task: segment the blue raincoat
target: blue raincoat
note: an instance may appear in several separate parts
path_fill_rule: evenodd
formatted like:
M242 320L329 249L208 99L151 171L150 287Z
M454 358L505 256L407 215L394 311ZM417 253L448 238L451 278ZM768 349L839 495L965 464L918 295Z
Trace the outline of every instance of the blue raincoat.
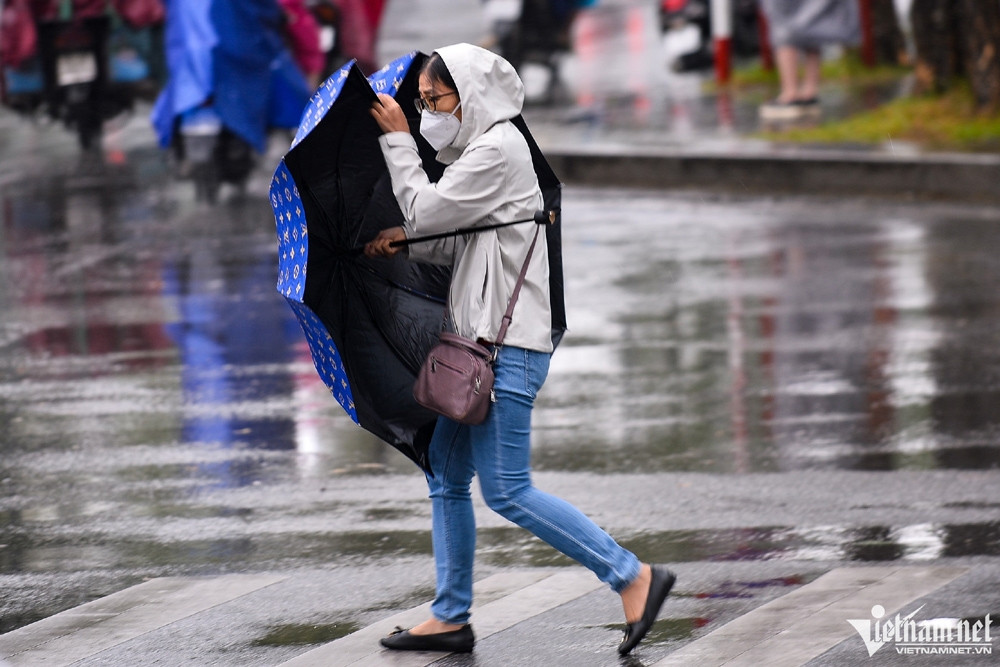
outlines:
M223 125L263 153L266 145L267 130L272 127L297 128L310 94L307 82L295 63L283 40L283 12L275 0L167 0L166 53L170 77L154 108L151 118L162 147L171 145L177 118L209 102L221 120Z

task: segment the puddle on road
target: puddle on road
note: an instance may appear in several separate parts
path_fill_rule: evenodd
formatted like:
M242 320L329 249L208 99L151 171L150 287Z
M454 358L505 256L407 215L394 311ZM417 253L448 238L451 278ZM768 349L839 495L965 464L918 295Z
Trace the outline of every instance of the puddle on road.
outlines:
M33 573L51 573L92 569L118 569L124 571L157 571L166 575L180 572L204 574L216 574L227 571L274 568L279 569L292 560L299 566L327 566L331 563L361 563L377 559L387 560L431 554L430 531L397 531L384 533L346 532L324 535L287 533L271 536L258 534L252 529L243 537L167 541L152 539L88 537L82 547L76 537L55 538L3 529L0 533L0 574Z
M784 560L881 562L886 561L921 561L949 557L1000 556L1000 521L951 525L882 526L846 527L784 527L656 532L618 539L623 546L651 562L746 561ZM498 528L480 531L479 546L485 559L499 566L542 566L571 565L572 561L554 551L541 541L511 529Z
M271 627L267 633L252 642L252 646L264 646L275 647L320 644L336 640L355 632L362 627L356 623L348 622L338 622L326 624L290 624Z
M172 541L107 538L89 534L83 546L76 537L55 538L13 526L0 527L0 574L51 573L91 569L201 573L279 568L292 557L298 567L370 562L432 555L429 530L374 532L342 532L323 535L290 532L264 536L249 526L242 537ZM916 562L947 558L1000 555L1000 521L950 525L839 527L784 527L717 530L667 531L620 538L621 545L653 562L748 561L801 561ZM521 529L503 527L480 530L477 557L494 566L509 568L570 566L574 563ZM706 594L716 597L740 597L758 586L791 586L787 581L770 580L756 584L739 582Z
M680 618L662 618L654 623L643 642L643 646L665 645L679 642L689 639L701 629L707 626L712 621L703 617L684 617ZM603 626L609 631L620 635L622 631L622 624Z

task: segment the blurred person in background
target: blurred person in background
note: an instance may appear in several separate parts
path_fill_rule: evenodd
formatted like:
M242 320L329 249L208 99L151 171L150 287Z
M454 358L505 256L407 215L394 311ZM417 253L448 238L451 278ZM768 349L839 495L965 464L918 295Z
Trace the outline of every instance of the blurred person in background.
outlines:
M359 66L365 75L369 75L380 69L375 54L378 34L385 6L385 0L335 0L341 12L340 23L337 37L342 55L349 59L356 59Z
M264 152L268 130L272 128L296 128L309 97L307 85L286 44L286 21L284 13L276 0L168 0L166 44L169 78L158 99L151 116L162 147L169 147L184 116L191 112L211 108L223 125L259 152Z
M824 46L836 44L851 45L857 44L860 34L859 8L857 0L760 0L762 9L767 20L779 75L781 88L778 97L760 108L761 120L792 120L819 113L819 88L821 76L822 50Z
M580 11L595 6L598 0L523 0L519 2L508 0L483 0L484 18L487 24L487 33L480 45L496 52L523 74L525 64L532 63L546 68L548 77L544 101L553 102L558 91L560 62L562 57L573 51L573 25Z
M166 49L169 76L150 117L162 148L172 148L178 160L178 175L195 180L196 196L214 203L221 183L230 183L242 191L255 164L255 154L264 154L271 129L296 129L311 92L304 76L287 46L287 16L277 0L167 0Z
M305 75L311 91L319 87L326 63L326 55L321 45L319 24L304 0L278 0L285 14L286 22L286 33L289 47L296 62Z

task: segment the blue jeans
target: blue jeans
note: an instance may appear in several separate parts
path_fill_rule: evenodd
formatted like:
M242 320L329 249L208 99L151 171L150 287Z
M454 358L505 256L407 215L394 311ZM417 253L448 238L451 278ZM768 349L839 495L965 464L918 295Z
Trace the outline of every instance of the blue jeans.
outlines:
M638 576L640 563L636 556L619 545L590 519L569 503L538 490L532 485L530 473L530 431L533 402L547 375L550 355L514 347L502 347L495 366L495 399L486 422L473 426L459 424L443 417L439 418L430 446L430 467L434 474L428 480L432 502L433 542L437 582L436 596L431 608L433 616L444 623L463 624L468 622L472 596L472 582L476 529L470 490L473 475L478 473L484 500L491 509L530 532L592 571L615 591L619 593Z

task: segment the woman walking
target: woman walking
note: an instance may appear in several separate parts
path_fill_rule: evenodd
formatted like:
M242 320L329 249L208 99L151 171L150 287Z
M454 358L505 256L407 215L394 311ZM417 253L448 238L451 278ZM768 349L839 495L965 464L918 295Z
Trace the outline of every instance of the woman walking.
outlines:
M475 232L478 226L529 218L544 205L526 140L510 121L521 113L524 87L510 63L489 51L464 43L438 49L428 60L419 76L420 131L447 166L438 183L429 182L402 109L391 96L381 95L370 111L384 133L379 139L405 223L384 231L365 247L368 257L389 257L400 251L391 242L453 229L469 229L467 234L408 246L409 259L452 266L448 308L450 327L458 334L489 346L496 340L505 310L538 225L517 225ZM621 596L627 625L619 653L626 654L639 643L651 627L676 578L667 568L642 563L572 505L533 487L530 474L530 431L533 402L545 379L552 350L547 251L543 241L533 251L509 328L495 363L495 400L484 423L466 426L440 416L430 445L428 481L432 503L432 532L437 582L430 620L380 640L391 649L471 652L476 639L469 624L476 531L470 488L473 475L478 475L486 505L592 571Z

